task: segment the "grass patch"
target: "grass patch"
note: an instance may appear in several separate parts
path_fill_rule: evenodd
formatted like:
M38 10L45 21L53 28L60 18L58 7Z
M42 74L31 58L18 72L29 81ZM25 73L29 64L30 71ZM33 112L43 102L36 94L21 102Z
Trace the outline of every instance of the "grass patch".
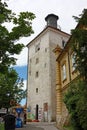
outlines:
M2 123L0 123L0 130L4 130L4 124Z
M71 126L66 126L68 127L64 127L64 130L73 130L75 129Z

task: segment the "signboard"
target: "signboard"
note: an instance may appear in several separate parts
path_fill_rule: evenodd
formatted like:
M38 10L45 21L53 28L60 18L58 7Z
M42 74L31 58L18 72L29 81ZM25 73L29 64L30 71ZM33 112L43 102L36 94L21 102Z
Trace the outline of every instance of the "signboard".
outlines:
M23 108L16 108L16 110L15 108L16 112L20 114L21 112L22 114Z

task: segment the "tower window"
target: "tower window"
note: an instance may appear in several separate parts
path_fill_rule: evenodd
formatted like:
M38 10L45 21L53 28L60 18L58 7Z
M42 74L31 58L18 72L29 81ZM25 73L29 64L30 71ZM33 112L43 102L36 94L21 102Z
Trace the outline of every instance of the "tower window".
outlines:
M38 93L38 88L36 88L36 93Z
M39 72L37 71L35 75L36 79L39 75Z
M29 75L31 75L31 71L29 71Z
M36 64L39 63L39 58L36 58Z
M40 49L40 43L36 45L35 48L35 52L38 52Z
M47 48L45 48L45 52L47 52Z
M30 63L32 63L32 59L30 59Z
M46 69L47 64L45 62L44 66Z
M62 41L62 47L65 47L66 42L63 40Z

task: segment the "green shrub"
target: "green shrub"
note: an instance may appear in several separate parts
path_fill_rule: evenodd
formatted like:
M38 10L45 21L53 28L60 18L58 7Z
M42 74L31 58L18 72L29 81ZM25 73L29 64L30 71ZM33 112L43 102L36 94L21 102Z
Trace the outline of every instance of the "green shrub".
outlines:
M83 81L78 81L74 83L73 83L70 85L68 90L66 94L65 93L64 101L68 109L70 115L71 123L74 128L74 130L87 130L87 86L85 82Z

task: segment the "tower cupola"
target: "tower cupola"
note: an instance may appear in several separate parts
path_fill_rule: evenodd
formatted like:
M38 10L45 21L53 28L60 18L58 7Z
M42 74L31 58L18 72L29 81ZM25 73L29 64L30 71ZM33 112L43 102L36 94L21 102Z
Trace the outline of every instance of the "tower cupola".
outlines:
M45 21L47 22L47 26L51 26L52 27L57 28L57 20L60 18L56 15L54 14L50 14L45 17Z

